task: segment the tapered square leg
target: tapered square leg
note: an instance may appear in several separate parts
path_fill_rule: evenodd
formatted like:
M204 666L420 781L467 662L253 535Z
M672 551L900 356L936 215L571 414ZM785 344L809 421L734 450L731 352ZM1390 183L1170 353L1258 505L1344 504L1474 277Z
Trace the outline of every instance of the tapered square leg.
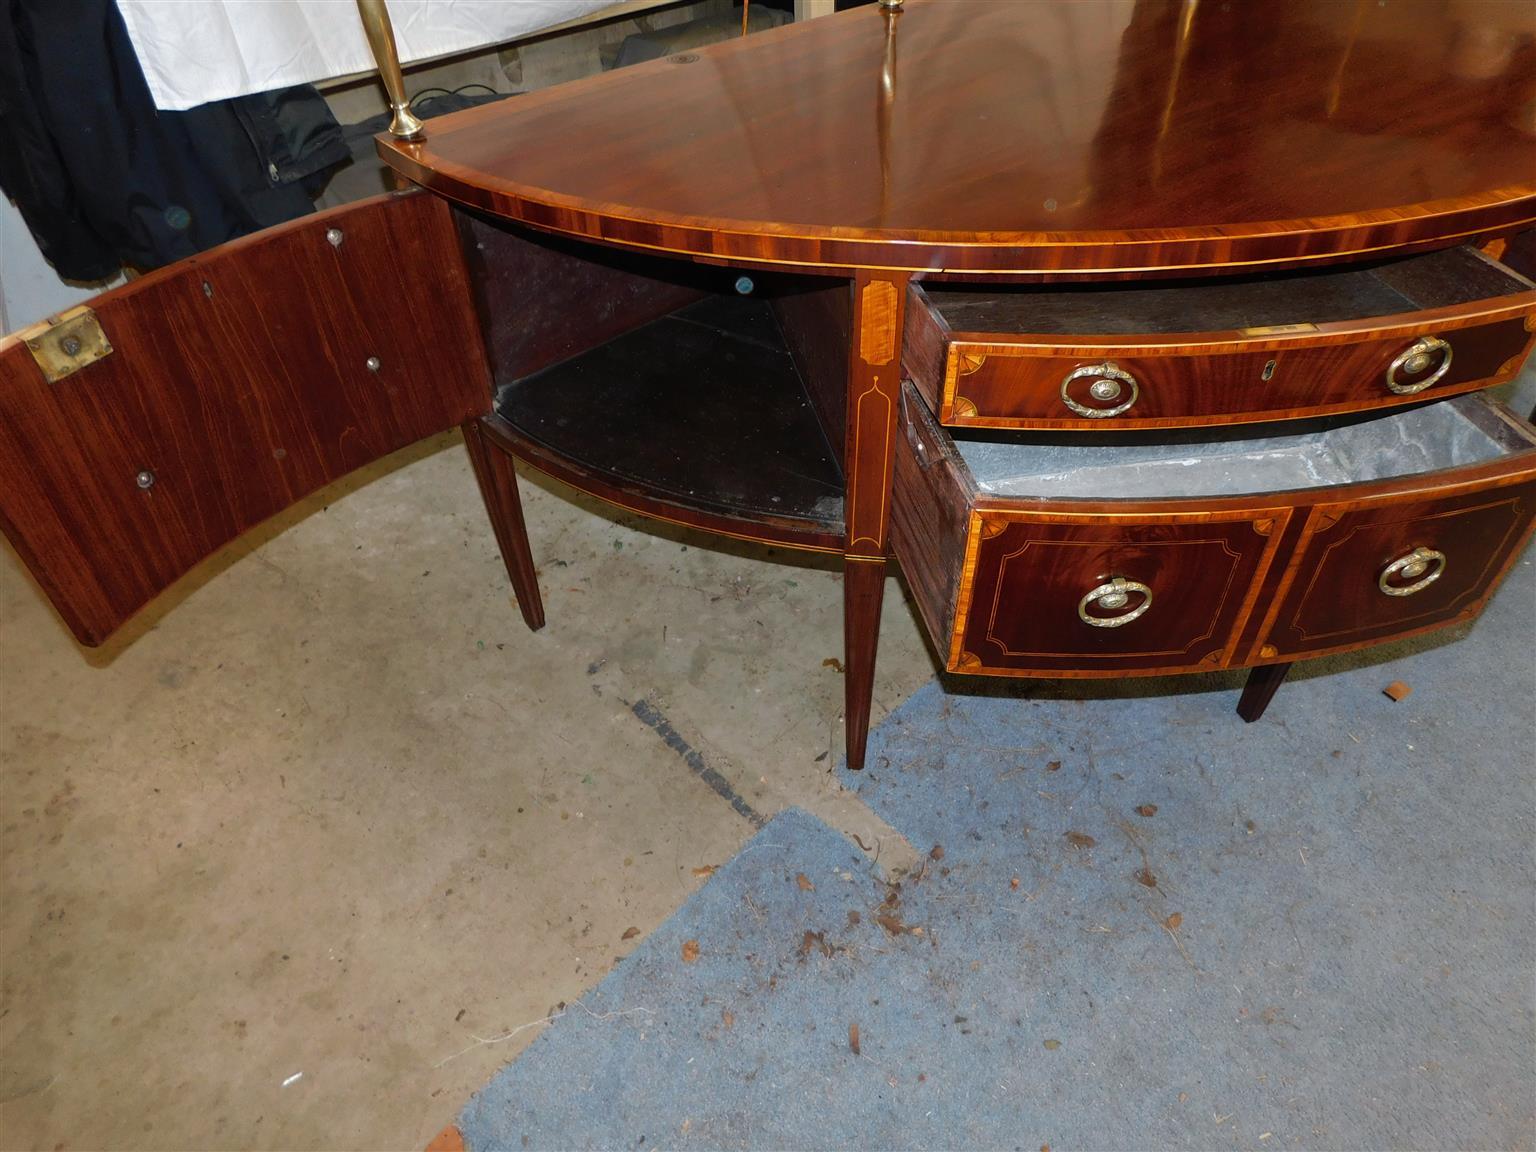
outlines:
M853 346L850 350L845 434L846 540L844 578L845 638L845 733L848 767L858 771L864 764L885 573L895 439L898 434L900 355L908 275L859 271L852 281Z
M844 580L845 699L845 737L848 768L855 771L863 769L871 709L874 676L886 570L885 562L849 558L845 561Z
M517 486L515 471L511 457L487 441L477 420L471 420L461 426L466 447L522 616L530 629L536 631L544 626L545 616Z
M1253 667L1250 672L1237 706L1237 711L1241 718L1250 723L1257 721L1264 713L1291 668L1290 662Z

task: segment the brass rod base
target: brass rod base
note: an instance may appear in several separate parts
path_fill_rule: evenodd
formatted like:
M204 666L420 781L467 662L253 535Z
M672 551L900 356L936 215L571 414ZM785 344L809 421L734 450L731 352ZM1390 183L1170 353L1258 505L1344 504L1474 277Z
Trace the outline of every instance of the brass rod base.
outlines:
M423 123L411 112L391 22L385 0L356 0L362 24L392 110L392 118L389 133L398 139L415 140L425 136Z
M418 140L424 138L424 124L410 109L408 105L393 105L391 122L388 129L389 133L396 138L406 140Z

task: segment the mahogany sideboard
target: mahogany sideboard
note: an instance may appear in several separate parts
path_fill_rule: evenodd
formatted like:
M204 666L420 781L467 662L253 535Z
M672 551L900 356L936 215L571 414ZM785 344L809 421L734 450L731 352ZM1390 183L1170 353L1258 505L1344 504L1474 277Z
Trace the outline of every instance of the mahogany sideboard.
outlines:
M1256 719L1293 662L1460 622L1479 612L1536 524L1536 428L1480 394L1517 373L1536 339L1536 285L1497 257L1529 249L1536 218L1536 49L1521 6L1434 0L1377 5L1052 4L909 0L903 11L866 7L434 120L417 139L379 138L385 160L418 187L268 230L151 274L0 344L0 525L78 640L95 645L204 556L334 478L420 438L460 425L526 623L543 626L534 555L520 511L513 458L613 504L714 533L844 557L847 761L862 766L886 564L900 565L943 667L958 673L1108 677L1250 667L1239 713Z

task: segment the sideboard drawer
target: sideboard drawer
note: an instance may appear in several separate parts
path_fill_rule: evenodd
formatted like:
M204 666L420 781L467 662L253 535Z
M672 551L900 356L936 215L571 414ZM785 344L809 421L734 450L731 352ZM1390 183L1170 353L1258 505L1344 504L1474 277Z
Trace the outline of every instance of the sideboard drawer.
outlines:
M1327 269L1254 278L1155 285L1097 284L1045 288L914 285L910 291L905 367L943 424L1008 428L1161 427L1276 420L1395 405L1487 387L1513 377L1536 341L1536 287L1473 248L1456 248L1366 268Z
M1273 519L1243 514L1227 517L1131 515L1111 521L1045 517L999 510L977 510L962 575L962 605L953 631L950 667L960 672L1065 671L1087 668L1106 673L1222 667L1230 663L1247 602L1273 548Z
M1468 618L1479 611L1536 523L1536 430L1475 395L1369 419L1317 421L1234 442L1195 432L1175 444L1074 444L1060 437L1021 442L974 434L959 441L936 423L910 383L903 395L903 432L895 465L892 547L949 671L1021 675L1108 676L1203 670L1279 661L1367 644Z
M1536 482L1487 490L1363 504L1342 503L1313 506L1302 529L1293 560L1277 592L1256 656L1258 663L1357 647L1475 615L1529 532L1536 507Z

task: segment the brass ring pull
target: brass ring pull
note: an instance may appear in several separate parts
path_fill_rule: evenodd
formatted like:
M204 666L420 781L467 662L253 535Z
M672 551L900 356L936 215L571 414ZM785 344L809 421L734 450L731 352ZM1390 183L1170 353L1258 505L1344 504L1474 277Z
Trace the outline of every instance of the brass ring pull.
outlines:
M1112 362L1106 361L1101 364L1077 367L1062 380L1060 396L1064 404L1076 414L1091 419L1101 419L1115 417L1129 410L1138 401L1139 387L1135 378ZM1129 398L1114 407L1097 408L1078 403L1069 395L1072 382L1083 377L1095 377L1095 382L1088 389L1090 397L1107 403L1118 399L1129 385Z
M1078 615L1083 622L1093 627L1110 628L1121 627L1143 616L1152 604L1153 596L1151 589L1144 584L1115 576L1088 592L1079 602ZM1132 593L1143 596L1142 603L1121 615L1110 617L1091 615L1087 609L1092 605L1111 611L1122 609L1128 604Z
M1419 339L1393 359L1386 372L1386 388L1397 395L1414 395L1427 389L1440 381L1446 374L1452 362L1452 349L1449 343L1435 336L1426 336ZM1411 375L1425 371L1437 352L1441 358L1439 364L1433 373L1419 381L1411 383L1400 382L1397 378L1398 372L1406 372Z
M1424 547L1415 547L1410 553L1388 564L1379 576L1378 585L1381 591L1388 596L1401 597L1415 594L1432 584L1444 573L1447 559L1443 553ZM1412 581L1407 584L1392 584L1394 577Z

